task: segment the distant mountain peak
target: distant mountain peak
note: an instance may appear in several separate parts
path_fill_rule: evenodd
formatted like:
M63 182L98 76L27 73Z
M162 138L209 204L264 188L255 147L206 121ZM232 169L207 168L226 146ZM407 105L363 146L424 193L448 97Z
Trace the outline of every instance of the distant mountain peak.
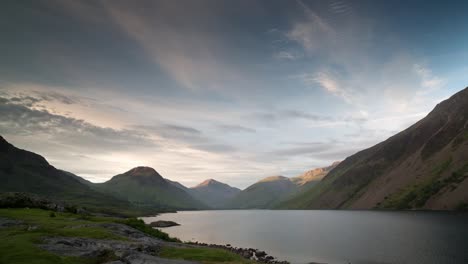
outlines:
M217 181L213 179L208 179L195 186L189 189L192 195L196 198L213 208L223 208L228 200L232 198L241 191L239 188L232 187L227 184Z
M319 181L333 169L338 165L340 164L340 161L335 161L330 166L319 168L317 168L307 171L300 175L296 177L291 178L291 180L295 183L300 186L307 184L308 182L315 181Z
M208 179L195 186L196 187L200 187L205 186L219 184L223 184L213 179Z
M258 182L266 182L279 181L288 180L289 182L289 178L288 178L284 176L279 175L277 176L273 176L267 177L263 179L262 179Z
M126 175L135 176L142 176L146 177L151 176L157 176L161 177L158 172L154 169L150 167L144 166L139 166L130 170L125 173Z

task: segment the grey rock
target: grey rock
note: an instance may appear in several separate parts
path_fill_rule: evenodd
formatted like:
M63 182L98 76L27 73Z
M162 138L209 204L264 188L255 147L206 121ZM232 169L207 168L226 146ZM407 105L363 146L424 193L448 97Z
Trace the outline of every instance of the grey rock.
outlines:
M162 264L194 264L198 262L187 261L185 260L170 259L166 259L155 256L153 256L145 254L137 253L133 253L123 258L124 262L124 263L137 264L151 264L155 263Z
M6 228L14 226L22 225L24 223L21 221L5 218L0 218L0 228Z

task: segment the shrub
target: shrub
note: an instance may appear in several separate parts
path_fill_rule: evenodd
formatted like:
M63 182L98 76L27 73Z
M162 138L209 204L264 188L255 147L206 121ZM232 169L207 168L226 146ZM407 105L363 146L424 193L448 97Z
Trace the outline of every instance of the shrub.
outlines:
M136 229L153 237L167 241L174 242L181 242L179 239L170 237L168 234L157 229L155 229L144 223L144 221L140 219L134 218L129 218L122 221L123 224L127 225Z

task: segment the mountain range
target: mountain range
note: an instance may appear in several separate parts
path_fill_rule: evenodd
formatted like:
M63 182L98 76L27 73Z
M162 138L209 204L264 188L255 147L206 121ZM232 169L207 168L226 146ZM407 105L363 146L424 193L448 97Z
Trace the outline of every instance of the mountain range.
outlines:
M424 118L405 130L374 146L359 152L327 167L310 170L296 177L273 176L262 179L243 190L238 189L212 179L206 180L192 188L188 188L179 183L162 177L155 169L148 167L137 167L118 175L103 183L93 183L71 173L57 169L48 163L44 157L34 153L16 148L0 136L0 192L29 192L85 206L92 209L112 211L161 210L273 208L282 209L421 209L444 210L468 209L468 87L439 104Z
M251 209L255 208L264 209L274 208L280 203L295 195L302 193L315 185L330 171L340 163L336 162L327 167L314 169L306 172L296 177L290 178L283 176L273 176L265 178L248 187L235 196L227 203L225 207L239 209Z

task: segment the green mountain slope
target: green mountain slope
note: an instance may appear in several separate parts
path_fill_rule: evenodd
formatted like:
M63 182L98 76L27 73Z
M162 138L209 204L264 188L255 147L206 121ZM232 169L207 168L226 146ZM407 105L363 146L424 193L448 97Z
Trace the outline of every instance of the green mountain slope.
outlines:
M374 146L349 157L342 162L334 169L318 184L307 192L300 194L281 204L280 208L340 208L363 209L377 208L398 209L434 209L445 210L466 208L468 203L468 88L465 89L439 104L426 117L407 129Z
M226 204L228 208L244 209L251 208L263 209L270 208L274 206L285 197L298 190L298 186L292 182L289 178L282 176L273 176L264 179L250 186L236 195L235 197Z
M173 182L169 182L165 179L155 170L149 167L136 167L122 174L115 176L105 183L96 184L94 188L101 191L105 192L120 198L125 199L136 205L146 207L153 207L163 209L198 209L207 208L204 204L194 198L188 193L182 189L177 187Z
M190 192L194 197L203 202L207 205L212 208L225 208L227 202L230 200L242 190L232 187L226 184L217 181L212 179L208 179L194 187L190 188Z
M48 163L44 157L28 151L16 148L0 136L0 192L25 192L37 194L55 200L86 207L89 209L98 209L101 211L114 212L131 210L131 206L128 202L118 199L106 194L99 193L77 179L78 176L57 169Z

